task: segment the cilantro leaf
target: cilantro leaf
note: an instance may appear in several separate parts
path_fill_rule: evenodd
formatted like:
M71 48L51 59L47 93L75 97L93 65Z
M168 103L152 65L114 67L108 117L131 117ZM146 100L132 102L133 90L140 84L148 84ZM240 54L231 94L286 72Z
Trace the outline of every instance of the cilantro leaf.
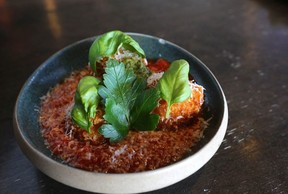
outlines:
M126 117L126 110L120 105L116 103L113 99L107 97L106 101L106 105L104 118L109 124L105 124L100 127L99 131L105 138L109 138L111 142L115 142L120 140L124 138L128 133L129 129L129 125L128 121Z
M104 85L99 88L99 94L105 101L105 113L104 118L108 124L102 125L98 131L105 137L110 139L110 142L116 142L126 137L130 129L133 128L137 130L151 130L155 129L158 123L159 119L158 115L151 114L152 110L157 106L158 99L160 98L159 92L156 88L152 89L146 89L146 82L144 78L139 78L130 70L125 68L124 64L110 58L106 65L105 73L103 76L104 80L103 81Z
M108 97L114 99L116 103L121 103L124 107L128 107L131 102L135 96L132 95L132 90L130 90L136 78L136 77L133 73L133 71L126 71L124 64L112 59L107 62L107 66L105 70L105 74L103 76L104 80L103 82L105 86L101 86L99 89L99 93L101 97L105 100Z
M160 93L158 89L156 88L150 88L152 89L145 90L142 94L137 97L135 104L132 111L131 112L131 118L132 128L143 131L154 130L157 126L159 119L159 115L150 113L154 110L158 103L158 99L160 98Z

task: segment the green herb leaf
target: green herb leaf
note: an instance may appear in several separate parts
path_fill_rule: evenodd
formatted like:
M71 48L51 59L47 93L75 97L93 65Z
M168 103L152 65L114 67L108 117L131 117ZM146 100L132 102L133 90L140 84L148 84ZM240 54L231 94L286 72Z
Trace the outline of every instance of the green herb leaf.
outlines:
M151 113L156 107L158 103L158 101L160 97L160 93L158 89L159 88L150 88L152 89L145 90L142 94L137 97L135 104L131 113L131 118L132 128L142 131L154 130L157 126L160 117L156 114L151 114Z
M90 128L89 119L87 116L88 116L85 111L82 105L78 104L75 104L72 110L71 115L72 119L80 128L88 130Z
M101 97L105 100L107 97L112 98L116 103L120 103L124 107L130 108L129 107L133 106L133 101L135 98L131 89L135 80L136 80L136 77L132 70L126 70L124 64L112 59L111 59L106 63L107 67L105 69L105 73L103 76L104 79L103 82L105 86L101 86L99 89L99 93Z
M104 119L111 124L106 124L102 125L99 129L99 131L105 138L109 138L111 142L115 142L120 140L124 138L128 134L129 128L129 124L126 116L127 112L127 111L124 107L119 104L115 103L114 99L108 98L106 100L105 106L106 104Z
M124 138L128 134L129 128L129 123L130 111L133 105L136 98L131 89L136 78L135 74L133 74L133 71L126 71L124 64L112 59L111 59L106 63L105 74L103 75L104 81L103 79L104 86L99 87L99 93L101 97L105 100L105 113L104 118L109 124L100 127L99 132L107 138L110 138L110 142L115 142L120 140Z
M130 128L132 127L139 130L151 130L155 129L159 120L159 116L150 114L152 110L156 107L160 95L157 89L146 89L146 83L145 79L136 77L132 70L126 69L124 64L112 59L107 62L107 66L105 70L105 74L103 75L104 81L103 80L104 86L99 87L99 94L105 101L105 112L104 119L109 123L100 127L99 132L107 138L110 138L110 142L116 142L126 137ZM140 119L147 119L145 123ZM137 122L143 123L143 126Z
M159 86L161 94L161 98L163 98L167 103L167 107L166 118L169 118L170 114L170 109L172 105L172 104L182 102L188 99L191 95L191 89L189 85L188 72L189 74L189 65L187 61L183 60L177 60L173 62L172 62L169 68L163 75L159 82Z
M92 76L85 76L79 81L75 95L74 102L75 103L71 113L72 119L77 125L86 130L89 132L92 125L92 119L95 117L96 113L96 109L98 105L99 101L98 89L97 89L100 82L98 79Z
M95 40L90 48L89 53L89 61L91 66L95 73L96 71L96 62L100 60L101 58L105 57L109 57L117 52L120 47L122 47L127 50L138 53L138 55L142 56L143 58L145 57L145 53L136 41L126 34L120 31L111 31L104 34Z

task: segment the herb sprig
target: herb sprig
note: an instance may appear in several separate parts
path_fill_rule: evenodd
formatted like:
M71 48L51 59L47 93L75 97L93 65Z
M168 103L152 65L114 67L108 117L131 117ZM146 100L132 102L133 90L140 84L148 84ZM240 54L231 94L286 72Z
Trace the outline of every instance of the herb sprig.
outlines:
M138 76L136 66L132 68L123 63L113 59L109 59L106 63L106 66L102 81L93 76L87 76L82 78L79 83L76 91L74 101L75 103L71 113L72 120L79 126L90 133L93 125L93 120L96 115L96 110L101 98L105 105L105 112L104 116L105 122L99 129L99 133L105 137L110 139L110 142L116 142L124 139L127 135L130 129L142 131L147 131L156 129L160 116L152 112L157 106L160 98L164 99L167 103L167 107L166 118L169 118L171 106L175 103L183 102L191 96L191 89L189 85L188 75L189 71L189 65L187 61L183 60L177 60L171 63L170 67L163 75L158 84L155 88L147 88L146 77ZM103 57L108 57L116 53L120 47L138 54L138 55L145 58L145 53L136 41L129 36L120 31L111 31L103 35L94 41L89 51L89 59L91 68L96 72L96 62Z
M84 76L80 81L77 88L74 99L74 106L71 113L72 120L82 128L90 132L90 129L93 124L92 121L96 114L96 109L99 103L98 86L100 82L100 80L92 76Z
M188 62L182 59L183 60L179 60L173 61L168 69L163 75L159 82L159 86L161 93L161 98L163 98L167 103L166 119L167 117L169 119L171 106L175 103L183 102L184 101L188 99L191 95L191 89L189 85L189 81L188 77L189 71L189 66Z
M117 52L119 49L121 47L132 52L136 53L140 56L144 58L145 57L145 53L137 42L128 35L118 30L114 30L116 31L111 31L104 34L96 39L91 46L89 50L89 60L91 68L96 72L96 62L100 60L101 58L105 57L109 57Z
M146 89L146 80L142 78L138 78L132 70L126 70L124 64L112 59L107 62L107 67L106 67L103 81L104 85L99 88L99 94L105 101L105 113L104 118L108 123L101 126L99 132L105 137L110 139L110 142L118 141L122 139L127 135L130 128L138 130L155 130L159 120L159 115L150 113L156 108L160 95L159 91L155 89ZM149 120L145 122L142 122L140 121L145 118ZM141 125L138 124L141 122Z

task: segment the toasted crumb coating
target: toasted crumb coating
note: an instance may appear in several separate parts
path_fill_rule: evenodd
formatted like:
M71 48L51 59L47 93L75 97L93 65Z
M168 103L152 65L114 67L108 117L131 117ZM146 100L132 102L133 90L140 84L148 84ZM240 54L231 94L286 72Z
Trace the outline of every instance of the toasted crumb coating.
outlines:
M165 118L167 105L163 99L159 104L159 107L154 111L158 111L161 118L158 128L154 131L130 131L125 139L114 144L110 144L108 139L98 133L98 128L105 122L103 116L105 113L103 104L98 106L96 116L93 120L93 126L90 134L85 130L81 129L74 124L70 116L74 103L73 99L75 95L77 84L82 77L86 75L92 75L92 71L89 67L78 72L75 72L62 83L58 85L42 98L42 103L39 115L39 121L42 127L42 134L46 144L53 154L61 159L70 166L94 172L109 173L126 173L139 172L157 169L176 162L191 153L191 149L203 136L203 130L207 127L207 122L198 115L194 117L193 113L197 114L200 110L200 107L203 102L203 88L195 83L191 82L192 94L190 98L184 102L172 105L170 120ZM167 128L171 119L175 119L175 122ZM190 117L194 118L184 120L178 118L182 117ZM163 122L168 121L168 125Z
M191 93L191 97L185 101L180 103L176 103L171 106L170 114L170 118L166 118L166 115L167 105L166 101L162 99L159 101L159 105L153 112L160 115L160 122L168 124L169 123L174 123L180 121L186 120L191 118L199 113L201 109L201 105L203 104L204 100L204 88L201 86L190 81L189 84L191 88L192 92Z

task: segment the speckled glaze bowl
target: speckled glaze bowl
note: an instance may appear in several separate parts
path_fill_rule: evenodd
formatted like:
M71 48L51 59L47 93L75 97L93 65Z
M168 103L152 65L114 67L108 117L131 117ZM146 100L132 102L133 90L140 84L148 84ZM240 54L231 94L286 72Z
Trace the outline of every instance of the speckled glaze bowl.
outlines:
M127 33L131 36L140 44L149 59L155 59L162 57L170 61L178 59L184 59L188 61L190 65L190 72L198 84L203 85L205 89L205 101L203 109L205 119L210 119L208 128L204 132L204 137L193 149L191 155L171 165L154 170L138 173L116 174L110 174L90 172L71 167L65 164L59 159L51 155L51 153L46 147L40 132L40 127L38 121L40 101L40 97L44 96L51 87L64 80L72 71L83 68L88 62L88 54L89 48L96 37L86 39L75 43L61 50L52 56L41 65L30 77L24 85L19 95L15 106L14 117L14 130L17 141L22 150L35 166L47 175L56 180L67 185L83 190L94 192L107 193L136 193L150 191L162 188L173 184L188 177L201 168L204 164L208 162L218 149L224 137L226 131L228 120L228 109L224 94L217 80L208 68L198 59L187 51L172 43L156 37L135 33Z

